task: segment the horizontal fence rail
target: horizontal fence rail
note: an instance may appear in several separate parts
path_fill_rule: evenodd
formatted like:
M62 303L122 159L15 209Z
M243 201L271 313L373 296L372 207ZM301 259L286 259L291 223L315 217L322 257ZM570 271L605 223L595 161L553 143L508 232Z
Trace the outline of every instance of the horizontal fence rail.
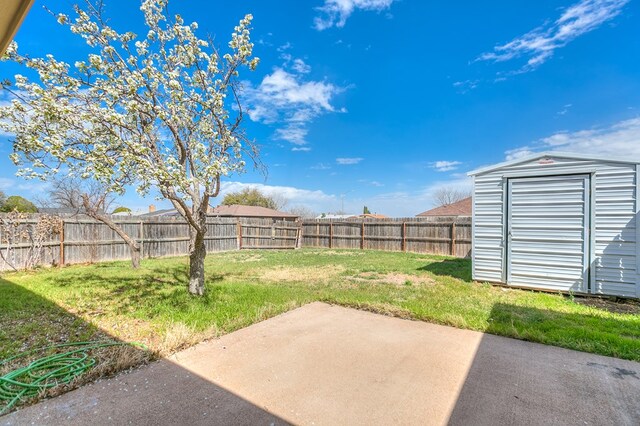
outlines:
M207 233L205 237L207 252L215 252L248 249L292 249L304 247L340 248L414 252L469 257L471 249L471 219L441 220L414 218L386 219L350 219L334 220L326 219L295 221L275 220L271 218L227 218L209 217L207 221ZM52 216L34 214L12 222L7 214L0 214L0 271L38 267L130 259L130 248L116 233L103 223L86 217L55 217L56 222L51 222ZM115 222L138 243L143 258L149 258L187 255L189 247L189 225L180 218L128 218L112 217ZM47 217L49 228L42 228L42 217Z
M103 223L89 218L66 217L58 218L60 224L43 237L36 237L42 215L32 215L15 223L6 224L7 215L0 214L0 220L5 220L0 228L0 270L25 269L37 266L59 266L72 264L131 259L130 248L116 233ZM280 221L269 218L223 218L209 217L207 221L207 230L205 241L207 252L214 252L247 249L294 249L300 247L301 222ZM187 255L189 247L189 226L184 220L171 218L125 219L113 217L114 221L139 244L143 258Z
M337 220L329 219L305 220L302 224L302 247L339 248L413 252L468 257L471 251L472 228L470 219L445 218L444 220L409 218L398 219L357 219Z

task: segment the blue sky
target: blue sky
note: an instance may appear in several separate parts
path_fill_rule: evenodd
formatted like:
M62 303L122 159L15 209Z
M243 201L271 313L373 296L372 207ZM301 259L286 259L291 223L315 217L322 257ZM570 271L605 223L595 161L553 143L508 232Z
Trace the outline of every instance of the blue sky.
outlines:
M249 169L246 174L226 177L223 189L228 192L250 185L287 199L290 207L304 205L320 213L343 209L357 214L366 204L371 211L396 216L412 216L433 206L433 191L443 186L470 188L466 172L478 167L541 150L556 150L640 158L640 0L586 0L527 2L484 1L432 2L413 0L201 1L171 0L170 12L182 14L186 22L198 21L202 36L211 33L219 44L226 44L236 22L249 12L254 16L252 37L260 64L256 72L243 72L244 100L252 112L244 127L260 146L268 177ZM48 53L72 63L87 54L82 41L70 34L42 9L44 5L58 12L59 2L37 0L16 37L22 51L37 56ZM34 198L47 189L44 183L19 180L7 156L11 150L9 135L0 135L0 188L9 193ZM107 10L117 30L140 29L141 15L134 0L106 0ZM167 202L139 198L132 190L119 202L135 209L145 209L149 203L168 208ZM9 78L20 71L14 64L0 63L0 79Z

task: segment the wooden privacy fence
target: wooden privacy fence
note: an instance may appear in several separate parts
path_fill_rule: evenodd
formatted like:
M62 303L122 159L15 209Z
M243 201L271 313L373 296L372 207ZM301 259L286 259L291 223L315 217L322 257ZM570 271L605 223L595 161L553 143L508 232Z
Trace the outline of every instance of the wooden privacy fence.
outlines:
M47 233L45 237L36 238L37 231L42 216L33 215L8 227L4 225L0 231L0 270L22 269L42 265L60 265L130 259L129 247L117 234L104 224L88 218L65 217L59 219L59 226ZM210 217L207 221L206 247L208 252L248 249L292 249L300 246L300 223L259 218L220 218ZM189 235L189 225L181 219L167 218L152 218L146 219L118 218L114 219L128 235L135 239L140 246L142 257L147 258L170 256L179 256L188 254Z
M311 247L365 249L414 252L447 255L459 257L469 257L471 249L471 237L472 229L470 219L445 222L412 218L403 219L360 219L336 220L322 219L310 221L304 221L302 225L302 247Z
M210 217L207 222L208 230L205 239L207 251L211 252L246 249L292 249L302 247L365 249L427 253L468 257L471 249L471 222L467 220L452 222L440 222L415 218L397 219L353 219L337 221L324 219L296 222L257 218L222 218ZM113 231L104 224L88 218L67 217L62 218L34 215L11 222L0 214L0 270L25 269L41 265L59 265L130 259L130 251L125 242ZM189 227L183 219L165 218L136 219L132 218L116 218L116 222L140 245L142 258L172 256L188 255ZM43 227L42 217L48 217L47 227Z

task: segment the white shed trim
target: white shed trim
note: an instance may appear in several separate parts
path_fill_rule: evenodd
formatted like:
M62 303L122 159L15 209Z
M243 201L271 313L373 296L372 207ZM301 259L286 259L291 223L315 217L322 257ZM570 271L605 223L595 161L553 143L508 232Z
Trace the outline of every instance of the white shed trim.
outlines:
M640 164L636 164L636 175L635 190L636 201L635 199L636 221L635 225L636 227L636 296L640 299Z
M560 152L546 151L545 152L537 153L512 160L485 167L479 168L467 173L468 176L473 176L506 167L528 162L541 158L548 157L565 158L569 159L586 160L634 164L640 163L640 159L636 160L631 160L627 158L605 157L587 154L580 154Z

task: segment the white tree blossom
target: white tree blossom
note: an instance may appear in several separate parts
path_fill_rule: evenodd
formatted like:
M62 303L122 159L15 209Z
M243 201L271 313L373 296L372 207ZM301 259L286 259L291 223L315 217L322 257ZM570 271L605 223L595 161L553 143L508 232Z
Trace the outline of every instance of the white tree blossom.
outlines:
M154 186L190 224L190 292L200 294L204 292L204 270L206 215L210 198L219 195L221 177L244 170L246 160L257 161L257 149L245 136L241 127L243 109L239 99L237 76L242 66L254 70L259 60L252 56L253 45L250 40L251 15L246 15L234 29L224 55L209 42L196 36L197 23L186 24L179 15L170 17L167 12L167 0L144 0L141 7L148 33L142 35L117 31L108 25L101 8L88 1L86 9L75 7L75 17L59 13L57 21L85 40L92 50L88 57L71 65L48 55L44 58L32 58L19 52L14 43L5 56L34 71L39 78L32 81L23 75L16 75L14 84L2 84L16 96L9 106L0 107L0 128L15 135L13 159L23 177L45 179L63 170L70 175L95 179L117 193L123 193L127 185L134 185L140 194L145 194Z

